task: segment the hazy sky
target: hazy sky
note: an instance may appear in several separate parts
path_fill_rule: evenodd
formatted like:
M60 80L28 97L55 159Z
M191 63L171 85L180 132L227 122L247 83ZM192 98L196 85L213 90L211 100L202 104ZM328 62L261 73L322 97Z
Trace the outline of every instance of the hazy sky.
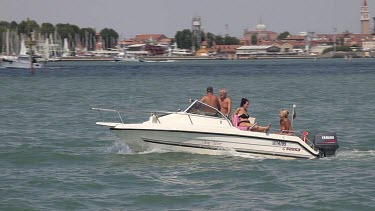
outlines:
M169 37L174 37L176 30L191 29L192 16L200 16L202 20L202 25L206 31L218 35L227 33L231 36L241 37L245 28L252 30L261 20L267 26L267 30L278 32L288 31L293 34L308 31L319 33L334 33L334 27L339 32L348 31L356 33L360 33L360 10L363 0L0 0L0 21L15 21L19 23L27 18L34 20L39 23L48 22L53 24L62 23L74 24L80 27L92 27L99 31L104 28L111 28L118 32L121 38L130 38L137 34L164 34ZM375 16L375 0L367 0L369 6L370 16Z

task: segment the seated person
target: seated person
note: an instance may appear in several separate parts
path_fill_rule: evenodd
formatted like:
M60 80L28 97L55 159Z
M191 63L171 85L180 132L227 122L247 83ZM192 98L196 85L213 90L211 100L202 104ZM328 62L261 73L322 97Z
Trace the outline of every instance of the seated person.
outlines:
M293 130L290 120L288 119L289 111L284 109L282 111L281 109L279 113L280 121L280 134L290 135L294 135Z
M225 89L221 89L220 92L219 103L220 101L220 112L226 116L228 119L232 109L232 104L231 100L227 95L227 90Z
M249 114L247 113L247 109L249 105L249 100L248 100L242 97L240 106L234 113L234 115L238 115L239 119L238 127L239 126L244 126L248 128L249 129L250 127L250 131L261 132L268 132L271 126L271 124L270 124L266 127L262 126L258 126L251 123L248 118L249 118Z

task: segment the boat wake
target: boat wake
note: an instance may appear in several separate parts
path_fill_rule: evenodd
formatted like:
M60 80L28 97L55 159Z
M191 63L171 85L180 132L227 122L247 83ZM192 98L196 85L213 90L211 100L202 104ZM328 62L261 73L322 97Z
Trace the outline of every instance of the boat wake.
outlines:
M105 150L104 149L105 153L112 154L137 154L141 155L143 154L160 153L164 153L171 152L166 150L155 148L154 148L139 152L135 152L125 143L121 141L115 141L111 146L107 146Z
M339 150L337 154L336 155L336 159L345 160L356 160L369 159L373 159L375 155L375 150L368 150L366 151L354 149L351 150L349 149L347 150Z
M120 141L117 141L112 144L114 145L108 146L107 147L106 146L105 153L112 154L129 154L133 153L130 147L128 146L124 143Z

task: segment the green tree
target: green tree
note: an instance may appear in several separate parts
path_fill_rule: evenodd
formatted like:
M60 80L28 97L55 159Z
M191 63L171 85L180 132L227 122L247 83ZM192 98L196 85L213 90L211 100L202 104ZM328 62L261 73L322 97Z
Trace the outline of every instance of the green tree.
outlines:
M182 42L183 38L183 34L182 31L177 31L175 35L174 39L176 43L178 48L181 48L182 43L183 41Z
M45 35L46 38L47 36L48 38L49 34L53 34L55 31L55 26L53 24L49 23L42 23L41 26L40 30L41 34Z
M279 40L281 40L286 38L291 35L290 34L288 31L286 31L281 33L280 33L277 38Z
M75 25L65 24L61 24L61 23L56 25L56 30L60 35L62 39L67 38L71 40L73 40L76 34L79 34L79 27Z
M10 28L10 23L5 21L0 21L0 27L3 28Z
M215 35L212 33L208 32L206 35L207 41L206 39L208 47L209 48L210 48L214 45L215 39Z
M235 37L226 36L225 35L224 40L225 45L238 45L240 44L240 40Z
M257 38L257 34L253 34L251 37L251 44L253 45L257 45L258 41Z
M10 24L9 28L11 29L9 30L13 30L17 31L18 29L18 23L14 21L13 20Z
M10 23L4 21L0 21L0 51L1 53L4 49L2 48L4 48L3 44L5 43L5 37L2 36L5 36L5 32L9 29Z
M95 37L96 33L95 29L91 28L81 28L79 33L80 39L81 42L85 44L84 45L87 49L88 50L95 50Z
M19 24L18 25L18 33L22 33L28 35L26 36L30 36L32 32L38 32L39 30L39 26L37 22L28 18L26 18L28 19L23 21Z
M106 49L113 48L116 46L117 42L119 36L117 32L112 29L104 28L106 29L101 30L101 32L100 32L103 42L104 46Z
M177 31L175 38L178 48L189 49L191 49L192 45L192 33L189 29L185 29L181 31Z
M75 25L65 24L63 24L59 23L61 24L56 24L56 30L60 37L62 42L66 37L68 39L68 43L70 43L70 45L68 45L73 47L71 48L75 48L76 42L80 40L78 39L77 41L77 36L79 39L79 27Z
M216 45L224 45L225 43L225 41L223 37L218 35L219 36L215 36L215 39Z

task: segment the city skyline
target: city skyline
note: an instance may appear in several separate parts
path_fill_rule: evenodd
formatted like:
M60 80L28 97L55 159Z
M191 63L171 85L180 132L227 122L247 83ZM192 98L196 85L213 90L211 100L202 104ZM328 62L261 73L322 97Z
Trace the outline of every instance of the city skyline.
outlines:
M117 31L121 38L130 38L138 34L164 34L169 37L173 37L176 31L191 29L192 20L193 16L201 16L202 26L206 32L210 32L219 35L227 34L231 36L242 37L244 29L254 30L257 24L261 22L267 26L267 30L280 33L284 31L288 31L293 34L309 31L317 33L340 33L346 31L360 34L360 13L363 0L317 0L313 1L307 0L266 0L262 1L250 0L238 0L233 2L236 4L228 4L225 0L207 1L190 0L185 2L176 0L159 0L149 1L145 0L131 1L111 0L107 1L93 0L86 0L74 1L70 0L60 1L36 0L32 1L24 0L13 1L9 0L3 0L0 4L0 21L13 21L20 22L29 18L36 21L40 24L46 22L54 24L61 23L69 23L82 27L92 27L99 31L104 28L111 28ZM375 0L367 0L371 17L375 16ZM369 27L373 27L372 21Z

